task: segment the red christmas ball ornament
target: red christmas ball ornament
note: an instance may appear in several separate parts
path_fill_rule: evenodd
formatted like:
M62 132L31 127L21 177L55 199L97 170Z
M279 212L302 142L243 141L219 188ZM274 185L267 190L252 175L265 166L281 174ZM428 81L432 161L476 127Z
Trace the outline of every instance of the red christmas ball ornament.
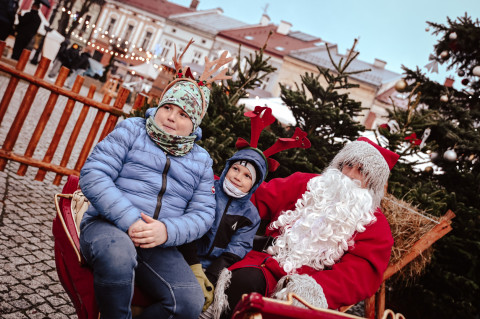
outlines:
M379 125L378 129L381 134L383 135L390 132L390 126L389 128L388 124L384 123L384 124Z
M463 79L462 79L461 83L464 85L468 85L469 81L469 79L465 78Z
M463 77L465 75L465 71L464 70L460 70L457 72L458 76Z

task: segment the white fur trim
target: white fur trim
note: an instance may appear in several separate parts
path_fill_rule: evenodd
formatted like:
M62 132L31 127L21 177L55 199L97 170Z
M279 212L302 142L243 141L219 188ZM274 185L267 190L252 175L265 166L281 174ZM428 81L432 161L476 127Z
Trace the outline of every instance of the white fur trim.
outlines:
M225 290L229 287L231 278L233 273L226 268L224 268L220 273L215 289L214 294L214 300L211 306L205 311L212 314L214 316L206 318L213 318L218 319L222 313L230 308L228 302L228 298L226 294L225 295Z
M287 300L288 293L293 293L304 300L312 306L319 308L328 309L328 304L325 295L321 286L309 275L304 275L294 274L282 277L277 284L275 291L272 297L276 299ZM302 303L294 299L293 305L306 308Z

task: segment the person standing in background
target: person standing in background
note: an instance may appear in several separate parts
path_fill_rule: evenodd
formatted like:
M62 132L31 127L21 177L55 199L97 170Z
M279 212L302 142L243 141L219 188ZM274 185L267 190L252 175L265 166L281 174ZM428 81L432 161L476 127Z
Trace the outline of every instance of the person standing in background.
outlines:
M19 17L19 22L16 28L16 36L12 54L11 58L15 60L19 59L22 52L27 46L35 35L41 23L41 19L39 15L38 11L40 7L40 3L36 1L32 4L31 10L23 15Z
M70 44L70 40L66 37L65 39L61 44L54 61L51 69L47 76L50 78L54 78L58 73L66 58L66 53L68 49L68 45Z
M76 79L77 75L83 75L84 72L88 69L90 65L89 58L92 58L91 57L90 53L86 52L82 52L79 58L73 61L72 65L71 70L72 71L66 82L66 87L71 88Z
M12 33L13 27L15 20L15 15L18 8L18 0L0 0L0 41L5 41L10 34Z

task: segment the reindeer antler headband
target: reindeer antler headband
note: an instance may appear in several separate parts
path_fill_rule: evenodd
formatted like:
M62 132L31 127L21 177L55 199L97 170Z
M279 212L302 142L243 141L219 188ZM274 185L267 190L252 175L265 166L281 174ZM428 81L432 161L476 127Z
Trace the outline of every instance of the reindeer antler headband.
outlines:
M214 81L230 79L232 76L226 76L227 68L223 69L216 75L212 77L213 74L219 70L222 66L227 64L233 60L233 57L227 58L228 52L224 51L218 59L210 61L207 56L205 59L205 64L203 72L196 81L189 67L186 68L185 73L182 70L182 59L189 46L195 42L191 39L181 54L177 56L176 44L174 47L174 55L172 59L176 70L176 76L177 78L170 82L164 90L161 96L161 100L165 94L172 86L181 81L188 81L195 84L198 88L202 97L202 117L204 116L207 108L207 104L205 94L201 88L209 84Z
M255 150L263 156L267 164L269 173L275 171L280 165L277 161L269 157L281 151L292 148L309 148L311 144L307 137L307 133L297 127L292 137L290 138L280 138L269 148L263 152L257 148L261 131L275 121L275 118L272 114L272 110L268 107L256 106L254 110L243 114L251 119L251 138L249 144L244 138L238 138L235 146L237 149L250 148Z

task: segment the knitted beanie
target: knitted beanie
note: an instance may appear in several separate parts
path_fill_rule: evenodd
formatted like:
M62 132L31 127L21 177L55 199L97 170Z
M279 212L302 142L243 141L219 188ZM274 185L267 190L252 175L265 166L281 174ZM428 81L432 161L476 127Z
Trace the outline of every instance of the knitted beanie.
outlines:
M179 107L188 114L193 124L193 131L195 131L199 126L206 112L209 103L210 93L209 89L204 86L199 86L195 81L184 78L182 79L178 79L172 82L169 87L167 87L162 96L162 98L157 108L159 108L166 104L172 104Z
M384 189L389 177L390 171L398 160L399 155L376 144L367 138L361 136L357 141L351 142L345 145L343 149L336 155L328 167L337 169L341 171L344 165L349 163L362 165L362 171L366 182L367 188L371 191L375 207L379 206L380 202L384 195Z

